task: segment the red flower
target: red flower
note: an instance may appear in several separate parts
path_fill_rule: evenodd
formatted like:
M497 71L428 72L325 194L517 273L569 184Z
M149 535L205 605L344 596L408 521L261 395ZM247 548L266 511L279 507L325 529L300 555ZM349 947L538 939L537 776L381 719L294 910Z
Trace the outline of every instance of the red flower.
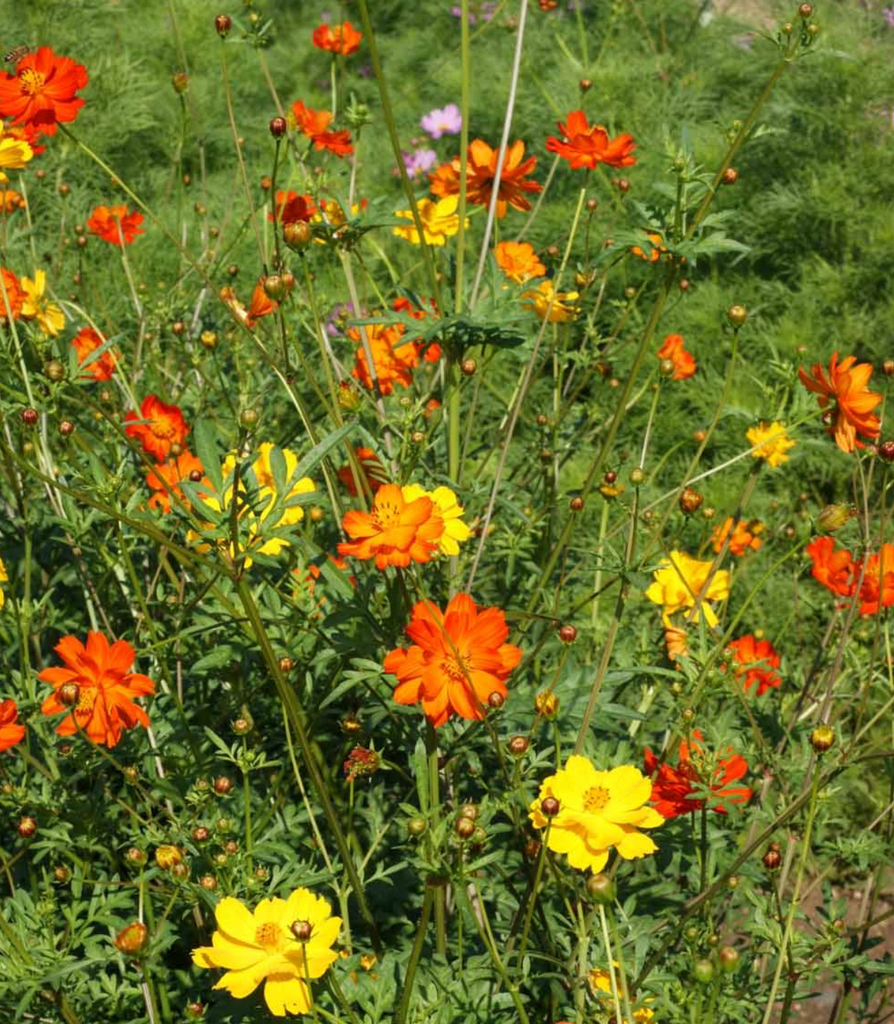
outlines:
M315 29L312 36L313 45L319 49L346 56L356 52L362 39L362 34L353 27L352 23L348 21L334 27L327 24L322 24Z
M75 734L80 727L94 743L113 747L119 742L123 729L138 725L149 726L149 720L144 710L133 702L132 698L154 693L155 685L146 675L128 672L136 655L127 641L117 640L111 645L102 633L88 632L86 648L74 635L65 636L54 648L67 667L51 667L43 670L37 678L52 685L54 691L43 703L41 709L47 715L70 711L57 727L57 735L68 736ZM77 702L73 709L59 699L61 687L71 683L77 687Z
M882 401L882 395L866 389L873 370L870 363L856 363L856 356L847 356L839 365L837 350L831 357L828 375L820 363L813 364L810 376L800 367L798 372L801 382L809 391L819 394L819 406L824 409L834 400L833 421L827 430L842 451L850 452L866 446L856 438L860 435L872 439L877 438L880 431L880 422L877 416L870 411Z
M86 68L67 57L56 56L50 47L42 46L36 52L27 54L18 63L14 73L0 72L0 115L11 118L14 123L31 126L48 135L56 134L57 122L73 122L85 101L76 96L76 92L88 84Z
M878 613L881 607L888 607L894 604L894 545L884 543L879 554L870 554L862 564L863 577L859 592L860 605L859 612L863 616ZM860 575L861 563L857 563L854 568L854 586Z
M75 348L79 365L84 364L91 355L99 348L106 343L106 339L91 327L86 327L81 329L75 337L71 339L71 343ZM82 376L91 377L97 381L108 381L111 377L120 358L119 354L113 349L106 349L100 356L92 360L83 372Z
M677 334L670 334L665 337L662 345L657 352L658 360L668 360L673 363L674 371L671 379L675 381L686 380L695 374L697 367L694 357L685 349L683 336Z
M284 224L294 223L300 221L307 222L318 211L310 195L300 195L292 190L286 192L277 190L276 195L276 211L268 214L268 221L277 220Z
M852 559L851 553L845 549L834 550L836 542L830 537L819 537L812 541L805 549L812 561L812 575L820 583L834 593L843 596L850 596L852 592L852 582L855 564Z
M16 702L11 699L5 699L0 704L0 752L7 750L17 744L24 738L26 730L24 726L17 723L18 708Z
M46 146L38 143L41 133L40 129L29 123L22 125L13 125L11 122L3 126L2 134L13 138L19 141L26 141L30 146L35 156L42 154L46 151Z
M732 652L734 660L733 670L738 680L742 682L744 688L747 692L757 682L757 696L761 696L770 688L778 688L781 684L781 678L775 670L780 666L780 658L770 642L765 639L758 640L752 635L747 635L729 643L728 648Z
M384 671L399 678L393 697L401 704L422 703L423 709L433 726L440 727L454 712L464 719L482 719L491 694L507 695L506 680L521 659L521 649L505 643L509 630L502 610L496 607L479 610L470 595L461 593L452 598L443 614L437 606L427 601L417 602L405 632L414 643L408 649L396 648L384 658Z
M625 133L610 141L607 131L600 125L589 126L585 113L580 109L568 114L565 122L557 122L562 139L551 136L547 138L546 147L568 161L572 169L595 169L600 162L615 168L635 165L637 161L631 154L636 147L631 135Z
M189 430L179 406L165 404L152 393L143 400L139 417L135 411L129 411L125 417L127 435L138 439L145 452L160 462L164 462L172 452L172 446L177 445L182 449Z
M118 205L110 207L101 204L93 212L87 222L88 230L109 243L120 246L122 237L125 245L131 244L137 235L145 233L139 226L143 221L143 215L136 211L128 213L125 205Z
M704 773L704 759L699 745L681 742L677 768L661 762L647 747L644 753L645 774L653 777L651 802L657 811L666 819L677 817L704 808L706 799L690 798L697 785L703 785L705 781L697 769L699 765ZM712 793L728 802L745 803L751 798L752 791L749 787L729 788L731 783L736 782L744 776L748 769L746 761L728 747L729 758L719 760L711 775L710 788ZM722 802L708 809L726 815L727 809ZM693 734L693 739L702 740L702 734L696 730Z

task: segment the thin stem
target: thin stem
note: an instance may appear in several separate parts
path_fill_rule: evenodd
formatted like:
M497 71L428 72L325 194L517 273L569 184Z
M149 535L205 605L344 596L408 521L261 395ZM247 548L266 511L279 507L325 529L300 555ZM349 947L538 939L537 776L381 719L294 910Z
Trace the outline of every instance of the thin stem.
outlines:
M415 939L404 977L401 999L396 1011L393 1024L404 1024L407 1014L415 977L421 955L433 902L435 889L427 885Z

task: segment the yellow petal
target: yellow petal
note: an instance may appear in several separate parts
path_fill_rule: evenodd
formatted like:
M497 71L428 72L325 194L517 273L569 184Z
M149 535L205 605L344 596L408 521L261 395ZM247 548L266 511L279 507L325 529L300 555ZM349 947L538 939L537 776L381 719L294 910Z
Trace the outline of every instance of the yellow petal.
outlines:
M621 857L625 859L635 859L653 853L657 850L657 846L649 836L634 830L627 833L623 839L615 845Z
M228 935L242 942L253 943L256 929L255 921L248 909L237 899L233 897L225 897L218 904L215 911L216 920L220 929Z
M301 1014L306 1013L311 1009L306 984L296 975L289 975L284 973L269 976L265 984L264 995L267 1005L273 1015L278 1016L285 1016L287 1012L294 1014Z

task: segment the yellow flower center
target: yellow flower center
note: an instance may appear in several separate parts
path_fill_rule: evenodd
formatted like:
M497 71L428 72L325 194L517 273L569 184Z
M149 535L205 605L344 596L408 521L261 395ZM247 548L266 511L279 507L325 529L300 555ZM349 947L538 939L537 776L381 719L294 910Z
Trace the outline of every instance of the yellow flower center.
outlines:
M604 787L598 786L592 786L585 792L583 802L584 810L590 813L595 813L604 809L607 805L610 799L610 791Z
M383 500L376 503L373 513L374 518L378 525L384 529L390 528L399 524L400 519L401 509L397 504L387 500Z
M278 924L271 922L267 922L257 927L255 935L255 944L267 948L278 946L284 935L282 928Z
M92 716L93 710L97 697L97 692L95 688L81 686L79 692L79 696L77 704L73 710L76 717L80 722Z
M153 418L150 424L150 430L156 437L164 439L170 439L174 437L176 432L173 421L167 417Z
M35 95L41 91L45 83L45 76L31 68L27 68L21 72L19 76L22 91L27 95Z
M460 656L449 655L442 660L441 667L452 683L459 683L468 681L469 675L469 667L466 660Z

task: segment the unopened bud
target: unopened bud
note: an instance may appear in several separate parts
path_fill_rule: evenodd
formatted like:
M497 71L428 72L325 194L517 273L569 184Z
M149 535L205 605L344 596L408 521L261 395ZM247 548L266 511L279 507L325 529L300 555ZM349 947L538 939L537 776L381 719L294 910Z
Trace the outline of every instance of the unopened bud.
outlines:
M476 827L474 821L469 818L460 816L457 820L454 827L457 835L462 839L467 839L471 837L474 832Z
M559 708L559 700L552 691L547 690L537 694L534 700L534 707L537 715L548 720L553 720L557 716Z
M819 530L824 533L832 533L844 526L852 518L858 514L855 507L842 504L832 504L824 507L817 518L817 525Z
M26 815L20 818L17 824L16 829L20 837L25 838L30 838L37 832L38 826L36 819L32 816Z
M833 730L830 726L824 724L819 726L813 730L810 736L810 742L814 750L819 753L823 753L829 750L835 742L835 734Z
M144 950L148 937L148 928L141 922L133 922L120 931L115 938L114 943L118 950L129 955L137 955Z
M299 920L292 923L290 930L297 941L302 942L306 942L310 939L312 931L312 924L306 920Z
M179 95L181 95L187 91L189 83L189 76L184 72L177 72L172 75L171 82L174 91Z
M703 500L703 495L692 487L685 487L681 493L679 499L679 507L684 514L691 514L697 511L702 504Z
M229 777L223 776L217 776L213 782L213 789L216 794L223 796L228 794L233 789L233 782Z
M721 179L723 184L730 185L735 184L739 176L737 170L732 167L728 167L724 171Z
M284 224L283 231L283 239L290 248L297 250L303 249L312 241L313 231L311 227L307 222L301 221L295 221Z
M613 880L609 875L599 873L591 876L587 882L587 890L589 895L594 902L605 905L612 904L616 897L616 888Z
M735 304L728 309L727 314L727 318L732 325L737 328L741 327L748 320L748 311L743 305Z
M176 865L182 863L183 859L183 853L178 847L170 844L165 844L157 848L155 852L155 861L158 867L164 870L170 870Z
M269 130L274 138L279 139L285 135L288 127L286 119L278 116L270 120L269 125Z
M227 14L220 14L215 17L214 23L216 31L221 38L225 38L229 32L232 26L232 19Z
M540 808L541 812L544 816L549 818L554 817L559 813L560 807L559 801L553 797L546 797L541 801Z
M582 93L586 93L592 86L592 81L588 79L584 78L579 81L579 88Z

